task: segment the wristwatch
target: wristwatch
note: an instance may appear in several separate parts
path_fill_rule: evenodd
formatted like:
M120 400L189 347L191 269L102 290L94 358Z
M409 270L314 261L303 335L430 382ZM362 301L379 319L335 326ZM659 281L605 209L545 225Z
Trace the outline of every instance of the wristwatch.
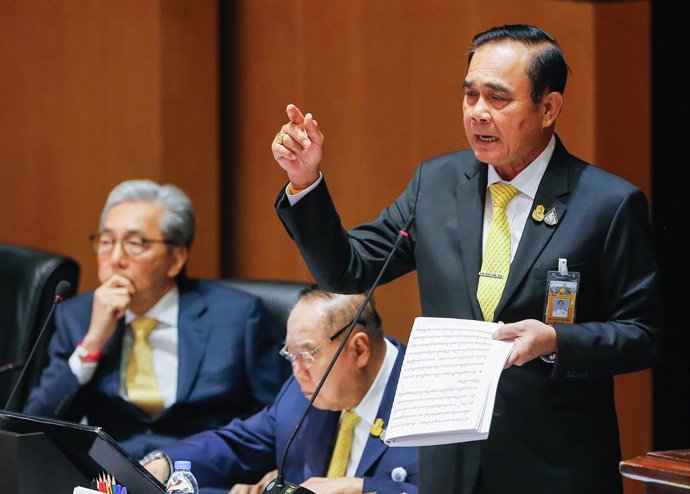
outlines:
M99 353L92 353L87 350L80 341L76 348L76 352L79 357L86 360L93 361L99 361L102 355Z
M149 463L157 459L162 459L166 461L168 468L168 472L167 477L163 483L165 485L170 477L172 473L173 469L173 463L170 457L164 452L160 450L156 450L144 456L139 462L142 466L146 466Z

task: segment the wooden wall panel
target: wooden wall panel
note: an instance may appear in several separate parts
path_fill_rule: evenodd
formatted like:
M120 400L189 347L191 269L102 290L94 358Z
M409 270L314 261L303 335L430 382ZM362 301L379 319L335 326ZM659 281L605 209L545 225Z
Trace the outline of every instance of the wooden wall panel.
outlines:
M494 25L509 23L535 23L552 34L560 41L572 70L565 96L565 106L556 130L572 153L629 179L648 192L649 116L649 2L579 2L540 0L511 1L381 0L373 2L342 0L323 2L319 0L244 0L238 9L237 114L239 118L236 152L237 209L234 256L235 275L311 280L308 270L274 214L271 204L286 179L270 155L270 141L285 120L284 107L291 102L314 114L326 135L324 172L346 227L372 218L402 191L420 160L466 146L461 119L462 82L466 69L466 52L473 34ZM649 373L641 372L616 379L624 458L648 451L651 441ZM376 295L388 332L405 340L419 308L415 275L411 275L380 288ZM626 480L626 493L641 492L641 486Z
M233 149L235 186L229 193L236 195L235 244L223 255L232 258L235 276L310 280L309 272L273 212L272 203L285 178L270 156L270 140L285 119L284 106L291 101L315 113L327 136L325 172L345 225L352 226L375 215L402 191L420 160L466 146L461 120L461 84L466 68L466 53L472 34L493 25L519 21L539 25L559 38L573 71L566 92L566 104L557 129L570 151L649 189L649 2L577 2L550 0L499 0L489 3L478 0L293 0L236 0L236 129ZM218 131L217 4L211 0L86 1L8 0L0 3L0 108L0 205L0 239L72 255L83 267L82 290L96 285L94 260L86 239L95 228L106 193L121 180L140 176L176 183L188 191L197 207L200 229L189 270L194 276L218 275ZM644 453L649 447L650 392L647 372L617 378L624 458ZM377 296L389 333L405 339L419 306L414 274L381 288ZM635 492L636 486L626 485L626 492Z
M219 126L218 110L219 100L218 73L218 9L215 0L160 0L160 13L162 36L160 87L160 105L162 109L162 156L159 180L178 184L188 192L195 206L197 222L197 234L190 258L189 274L199 277L214 277L219 275L220 212L219 207Z
M191 2L122 0L117 2L74 0L10 0L0 3L0 63L4 71L0 83L0 164L3 179L0 183L0 200L5 214L0 215L0 241L26 245L70 255L82 265L82 290L96 286L95 261L87 236L95 231L106 194L120 181L134 177L174 182L189 193L198 210L202 232L189 265L192 274L211 276L218 274L217 107L217 56L216 3L211 0Z

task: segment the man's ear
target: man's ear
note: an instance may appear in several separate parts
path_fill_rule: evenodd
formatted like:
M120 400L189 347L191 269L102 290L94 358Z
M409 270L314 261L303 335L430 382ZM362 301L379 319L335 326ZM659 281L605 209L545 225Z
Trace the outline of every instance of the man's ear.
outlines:
M563 97L562 93L554 91L546 94L542 100L541 105L543 112L542 128L547 128L553 126L562 109L563 103Z
M371 348L368 334L361 331L353 334L350 338L350 344L355 356L358 367L362 368L367 365L371 355Z
M185 265L188 259L189 252L189 248L185 246L176 246L172 248L170 254L172 258L172 263L167 273L169 278L174 278L181 272Z

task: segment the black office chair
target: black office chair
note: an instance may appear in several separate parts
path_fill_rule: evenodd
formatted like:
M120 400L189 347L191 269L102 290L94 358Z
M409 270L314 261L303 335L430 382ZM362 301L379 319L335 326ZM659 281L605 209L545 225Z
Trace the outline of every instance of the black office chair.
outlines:
M29 354L53 303L56 288L59 281L66 280L71 284L71 292L66 295L70 296L77 292L80 272L79 264L74 260L65 256L21 246L0 243L0 407L4 406L21 372L21 368ZM8 410L20 411L31 387L38 383L41 371L47 363L47 346L54 328L51 323L46 330L30 364Z
M286 330L286 324L289 313L296 302L300 291L310 286L309 283L293 281L267 280L260 279L222 279L218 281L222 284L255 295L261 299L269 321L280 333L280 339L284 339Z

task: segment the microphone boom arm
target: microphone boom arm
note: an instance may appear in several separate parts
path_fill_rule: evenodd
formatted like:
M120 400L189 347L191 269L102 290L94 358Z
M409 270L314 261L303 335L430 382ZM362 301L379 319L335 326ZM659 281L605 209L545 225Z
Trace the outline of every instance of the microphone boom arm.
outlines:
M72 287L68 281L62 280L57 285L55 294L49 311L39 332L28 356L23 363L23 367L19 376L4 406L5 411L11 404L15 395L24 379L24 377L28 369L33 357L46 330L54 312L58 304L63 301L66 295L71 291Z

